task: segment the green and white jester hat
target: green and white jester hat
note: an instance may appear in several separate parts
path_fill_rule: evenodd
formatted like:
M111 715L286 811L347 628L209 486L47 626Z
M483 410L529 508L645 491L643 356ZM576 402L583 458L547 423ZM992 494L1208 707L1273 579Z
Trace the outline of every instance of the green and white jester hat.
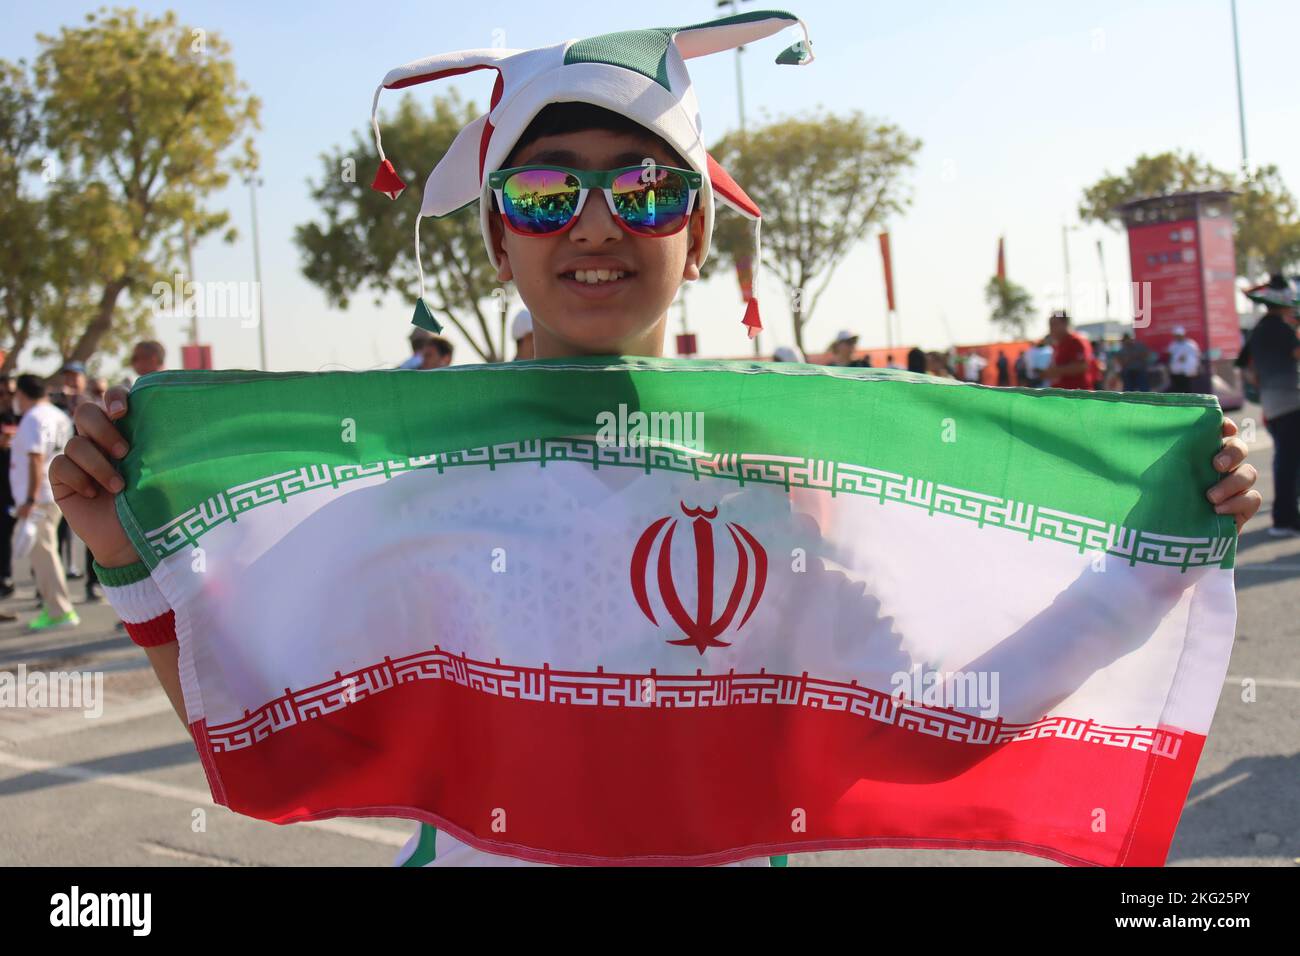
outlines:
M488 174L499 169L530 122L548 103L585 102L622 114L663 138L703 177L700 198L705 223L701 264L708 255L713 228L715 196L754 223L755 247L754 275L758 275L761 211L729 174L707 153L702 136L702 119L685 60L728 50L762 39L798 23L805 37L782 51L775 60L779 64L804 65L814 60L805 23L787 11L754 11L687 26L653 28L612 33L530 50L494 48L464 50L432 56L389 71L376 91L371 115L381 165L371 187L396 199L406 187L383 152L378 121L378 100L382 90L397 90L478 70L497 71L489 111L464 127L426 180L416 230L417 264L419 260L419 218L448 216L478 200L483 238L492 264L498 265L489 226L492 205ZM756 297L749 300L743 321L752 339L762 329ZM421 296L413 322L426 328L438 326L423 300L423 274L420 270Z

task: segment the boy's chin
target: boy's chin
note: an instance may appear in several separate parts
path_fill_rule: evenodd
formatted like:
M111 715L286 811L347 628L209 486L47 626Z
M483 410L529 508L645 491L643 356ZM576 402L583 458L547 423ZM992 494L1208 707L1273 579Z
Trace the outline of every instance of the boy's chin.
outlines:
M646 350L638 344L645 341L654 328L655 321L630 317L626 310L611 306L600 309L573 310L566 312L563 322L552 333L575 353L594 355L638 354Z

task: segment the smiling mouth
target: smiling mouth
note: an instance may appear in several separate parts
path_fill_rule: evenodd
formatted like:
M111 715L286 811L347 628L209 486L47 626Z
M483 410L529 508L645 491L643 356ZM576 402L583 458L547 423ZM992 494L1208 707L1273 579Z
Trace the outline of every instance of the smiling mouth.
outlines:
M559 274L560 278L578 282L584 285L596 286L609 285L632 278L637 274L629 270L607 269L579 269Z

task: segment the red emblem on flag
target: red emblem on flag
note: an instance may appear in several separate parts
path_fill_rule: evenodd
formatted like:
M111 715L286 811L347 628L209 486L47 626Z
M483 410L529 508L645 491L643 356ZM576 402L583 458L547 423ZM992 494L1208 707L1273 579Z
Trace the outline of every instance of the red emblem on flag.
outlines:
M638 606L652 624L659 625L649 601L647 572L653 550L658 546L655 580L662 601L674 621L687 637L667 643L695 647L702 656L706 648L730 646L717 638L730 626L738 611L750 579L751 559L753 566L753 583L749 602L736 629L742 628L754 611L764 591L767 569L767 553L750 532L738 524L727 522L726 526L736 548L737 570L727 603L719 617L714 619L715 556L712 520L717 517L718 509L689 508L681 502L682 511L692 522L696 556L696 603L694 616L688 613L680 599L673 579L671 547L677 521L674 516L665 516L647 527L636 544L631 561L631 584Z

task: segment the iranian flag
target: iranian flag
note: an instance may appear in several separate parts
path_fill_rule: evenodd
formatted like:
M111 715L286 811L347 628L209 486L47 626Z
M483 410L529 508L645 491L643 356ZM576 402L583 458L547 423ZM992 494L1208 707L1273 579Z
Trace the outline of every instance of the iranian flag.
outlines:
M560 864L714 864L779 853L888 846L1017 850L1072 864L1163 864L1225 680L1235 623L1233 522L1206 504L1222 416L1213 396L987 389L893 371L757 363L588 358L414 372L323 373L169 372L145 377L132 392L120 517L174 613L187 718L215 800L239 813L279 823L343 816L399 816L428 823L483 851Z

